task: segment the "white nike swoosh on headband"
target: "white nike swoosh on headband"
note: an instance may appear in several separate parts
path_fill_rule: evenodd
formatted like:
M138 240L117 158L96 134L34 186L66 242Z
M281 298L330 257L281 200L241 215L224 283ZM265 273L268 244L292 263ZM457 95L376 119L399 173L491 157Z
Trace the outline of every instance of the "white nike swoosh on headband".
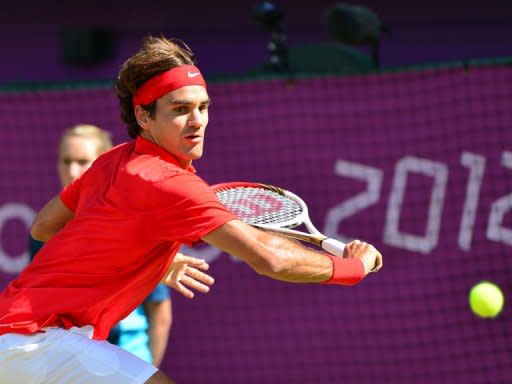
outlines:
M187 74L189 78L193 78L199 76L200 74L199 72L193 73L195 72L187 72Z

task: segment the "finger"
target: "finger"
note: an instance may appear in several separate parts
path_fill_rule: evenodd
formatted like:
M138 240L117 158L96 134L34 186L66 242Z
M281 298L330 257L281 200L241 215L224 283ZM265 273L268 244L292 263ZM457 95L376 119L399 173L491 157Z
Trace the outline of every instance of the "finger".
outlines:
M185 276L181 281L181 283L191 289L193 289L202 293L206 293L210 291L210 286L207 285L202 283L203 282L198 281L193 278L189 276Z
M162 281L166 284L174 288L174 285L178 283L183 277L186 273L186 266L182 266L178 269L175 268L169 271Z
M202 293L206 293L209 292L210 288L209 286L198 281L188 276L184 276L180 283L187 286L189 288L195 289L197 291Z
M212 285L215 281L215 279L211 276L198 270L194 268L189 266L187 270L186 274L203 283L208 285Z
M193 267L199 268L203 270L207 270L209 267L209 265L205 260L189 256L181 255L180 256L176 261L190 265L195 266Z
M192 265L194 267L202 270L205 271L209 269L209 264L207 263L203 260L201 260L201 262L194 264L189 264L189 266Z
M348 244L352 247L355 247L361 245L362 242L360 240L356 239L352 241Z
M343 258L351 258L355 256L355 253L357 245L357 240L353 240L345 245L343 256Z
M174 289L185 297L189 299L195 298L194 297L194 292L189 289L179 282L176 282L176 284L173 284L172 287Z
M361 258L364 253L366 253L366 251L369 245L368 243L362 242L359 240L353 240L345 246L344 257L345 258Z
M382 255L378 252L377 251L377 256L375 264L375 267L373 271L376 272L380 270L382 268L383 264L383 260Z
M378 272L382 267L382 258L381 254L377 251L376 252L375 250L376 254L374 261L374 264L370 271L368 272Z

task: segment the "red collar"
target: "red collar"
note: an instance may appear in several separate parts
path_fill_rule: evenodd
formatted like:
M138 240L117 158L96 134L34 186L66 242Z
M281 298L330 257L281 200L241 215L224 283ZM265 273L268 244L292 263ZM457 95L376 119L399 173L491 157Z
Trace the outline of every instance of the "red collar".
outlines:
M187 171L192 173L196 173L195 168L190 164L186 169L182 166L176 157L167 151L162 147L152 142L141 136L138 136L135 142L135 152L141 154L147 154L154 155L159 157L163 160L167 162L175 165Z

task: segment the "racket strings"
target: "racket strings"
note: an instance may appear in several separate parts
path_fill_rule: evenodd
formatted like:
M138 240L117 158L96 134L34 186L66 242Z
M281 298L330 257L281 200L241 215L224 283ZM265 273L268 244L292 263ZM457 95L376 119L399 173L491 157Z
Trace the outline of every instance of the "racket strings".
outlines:
M242 187L217 191L216 194L219 199L229 210L237 215L243 221L252 225L271 225L283 227L293 227L299 224L298 219L301 215L303 211L301 206L293 200L285 196L273 191L260 188Z

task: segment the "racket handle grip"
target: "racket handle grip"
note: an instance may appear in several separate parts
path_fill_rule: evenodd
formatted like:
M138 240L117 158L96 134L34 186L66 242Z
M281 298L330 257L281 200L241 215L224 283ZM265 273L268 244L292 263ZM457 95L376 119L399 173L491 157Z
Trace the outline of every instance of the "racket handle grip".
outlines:
M331 238L325 238L321 243L321 245L322 249L331 254L339 257L343 257L344 250L345 248L345 244L335 239Z

